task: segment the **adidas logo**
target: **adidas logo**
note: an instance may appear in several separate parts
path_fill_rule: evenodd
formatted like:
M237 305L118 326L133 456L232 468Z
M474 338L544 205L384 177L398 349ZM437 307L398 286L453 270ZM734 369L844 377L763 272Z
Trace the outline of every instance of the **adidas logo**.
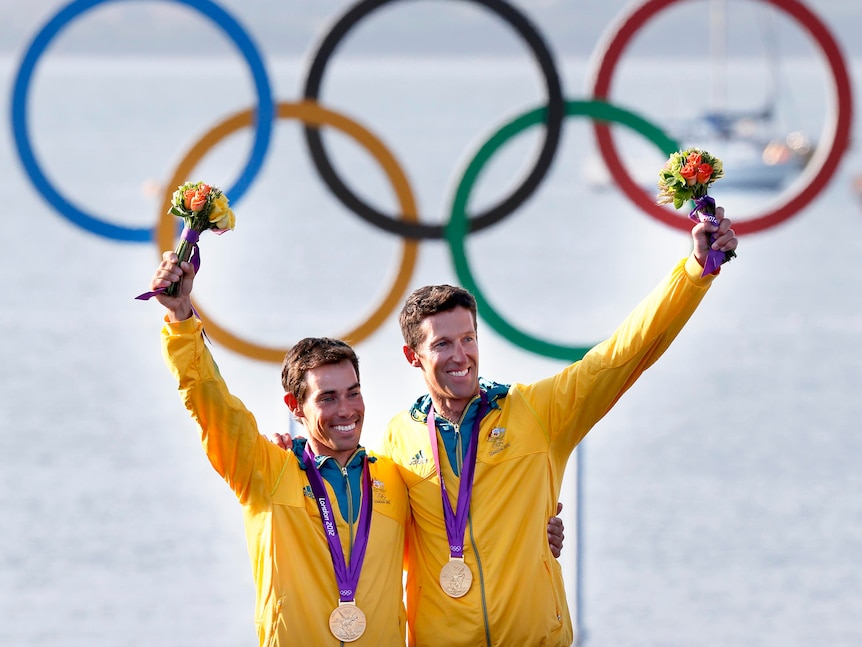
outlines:
M409 466L422 465L426 464L429 462L427 458L424 454L424 450L421 450L411 458L408 464Z

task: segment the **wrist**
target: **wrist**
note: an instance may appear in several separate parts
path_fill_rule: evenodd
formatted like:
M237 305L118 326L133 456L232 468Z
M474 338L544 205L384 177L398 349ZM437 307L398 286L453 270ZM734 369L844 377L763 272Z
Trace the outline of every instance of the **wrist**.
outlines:
M177 322L184 321L191 318L193 315L193 310L190 301L186 301L175 308L169 308L167 314L168 321L173 322Z

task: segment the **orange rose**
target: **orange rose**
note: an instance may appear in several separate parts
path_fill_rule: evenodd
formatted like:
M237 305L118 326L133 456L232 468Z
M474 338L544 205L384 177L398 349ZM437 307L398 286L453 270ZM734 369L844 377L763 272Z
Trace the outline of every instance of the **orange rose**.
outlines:
M187 210L191 210L191 202L194 198L196 192L195 189L187 189L183 194L183 207Z
M702 163L702 157L700 153L695 152L691 152L688 156L686 160L687 164L690 164L696 167Z
M200 212L205 207L208 195L211 188L209 185L201 185L194 193L192 197L188 201L188 207L194 212Z
M697 177L697 167L690 163L686 163L680 170L680 175L685 179L688 186L691 186L695 184Z
M697 170L696 181L699 183L704 183L708 182L711 177L713 173L713 168L710 164L706 163L702 163L697 166Z

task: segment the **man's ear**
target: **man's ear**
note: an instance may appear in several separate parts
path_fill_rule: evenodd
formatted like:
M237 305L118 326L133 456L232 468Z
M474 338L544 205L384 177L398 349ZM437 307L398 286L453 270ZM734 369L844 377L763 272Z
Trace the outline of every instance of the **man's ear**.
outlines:
M297 417L302 417L302 409L293 393L286 393L284 397L284 401L287 406L293 415Z
M406 345L404 345L402 349L405 357L410 365L417 368L421 367L421 362L416 352Z

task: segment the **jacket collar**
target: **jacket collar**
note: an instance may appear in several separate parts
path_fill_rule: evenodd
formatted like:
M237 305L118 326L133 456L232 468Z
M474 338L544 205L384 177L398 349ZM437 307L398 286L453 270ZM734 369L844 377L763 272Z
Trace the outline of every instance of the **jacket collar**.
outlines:
M499 409L500 405L498 401L506 397L511 385L498 383L480 377L479 382L480 390L484 391L487 397L491 409ZM427 416L432 402L430 394L426 393L418 398L410 408L409 412L410 416L413 420L424 424L427 423ZM471 415L471 409L478 406L479 398L476 396L469 406L463 417L465 419Z
M305 470L307 466L304 459L304 453L307 442L307 438L303 437L297 437L293 439L291 450L297 458L301 469ZM344 467L350 469L362 465L362 459L366 456L366 452L365 448L359 445L351 456L348 462ZM336 462L329 460L331 457L323 455L315 455L315 463L319 469L331 466L336 468ZM376 457L372 456L368 456L369 462L376 462Z

